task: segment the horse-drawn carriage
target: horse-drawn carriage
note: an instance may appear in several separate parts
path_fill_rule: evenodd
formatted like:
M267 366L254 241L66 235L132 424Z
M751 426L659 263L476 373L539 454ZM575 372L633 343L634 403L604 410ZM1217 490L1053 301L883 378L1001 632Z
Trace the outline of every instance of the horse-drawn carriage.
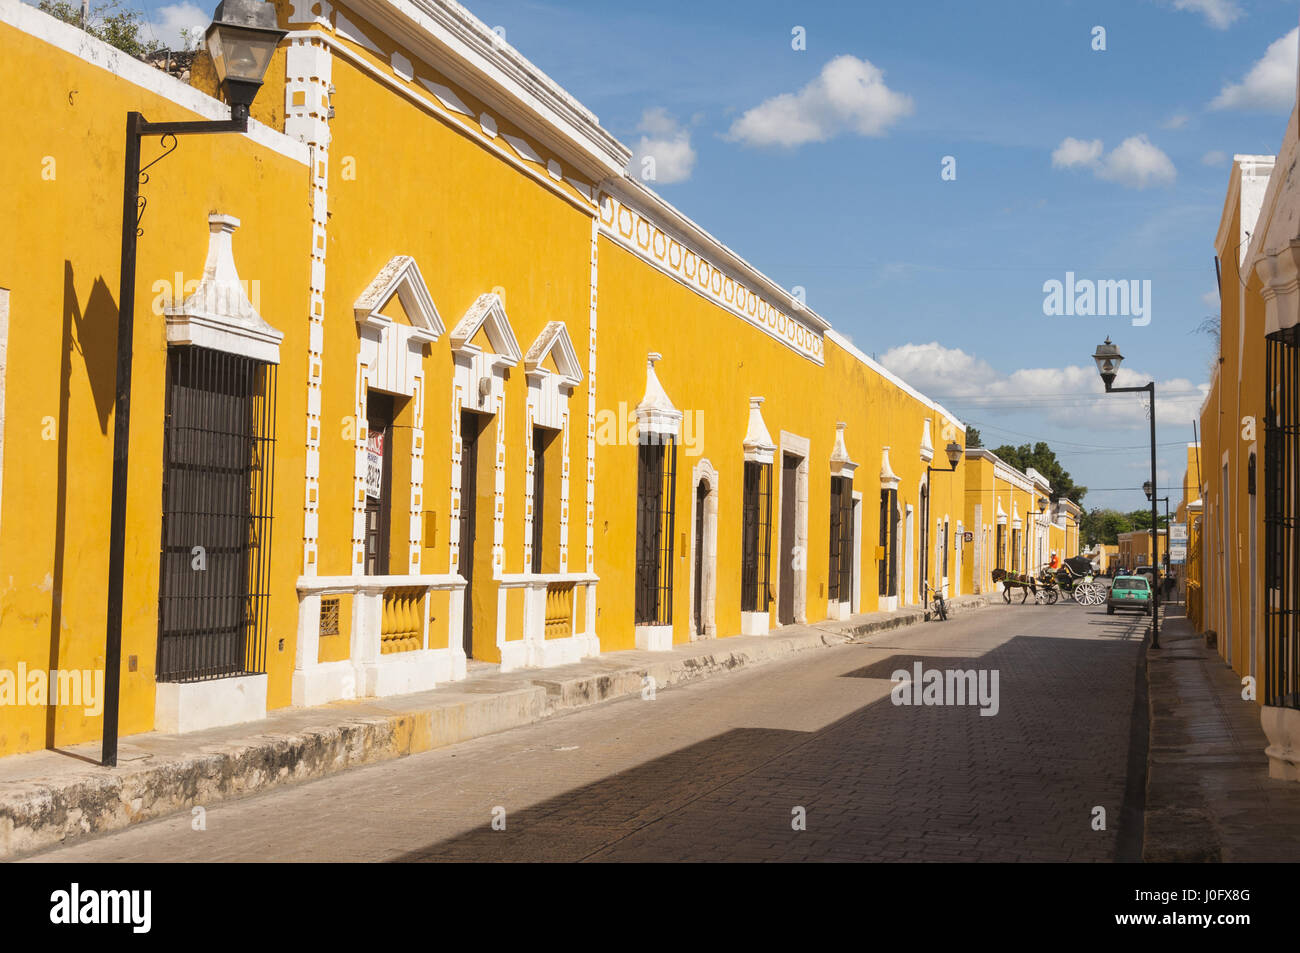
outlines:
M992 577L995 584L1001 582L1003 586L1004 602L1011 603L1011 589L1018 588L1023 590L1022 605L1032 593L1037 604L1054 604L1061 599L1068 601L1072 599L1079 604L1087 606L1098 606L1106 601L1105 588L1093 580L1091 562L1081 555L1067 559L1059 569L1045 568L1036 576L999 569L994 570Z

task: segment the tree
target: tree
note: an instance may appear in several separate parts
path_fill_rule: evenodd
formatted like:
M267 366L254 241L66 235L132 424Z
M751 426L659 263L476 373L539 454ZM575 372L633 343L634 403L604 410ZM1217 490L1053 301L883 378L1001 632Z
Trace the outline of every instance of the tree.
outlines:
M1094 508L1083 515L1080 528L1081 538L1090 545L1102 544L1117 545L1119 534L1131 531L1135 528L1127 515L1113 509Z
M992 451L996 456L1022 471L1032 467L1049 481L1057 498L1068 499L1079 505L1087 491L1087 487L1075 484L1070 475L1061 465L1056 456L1047 443L1040 441L1032 446L1025 444L1015 447L1004 445Z
M983 445L980 431L976 428L972 427L968 425L966 429L966 442L965 444L968 449L975 448L982 448Z
M84 28L87 33L106 42L133 57L165 49L164 45L156 40L143 40L140 35L144 25L143 14L137 10L121 9L121 0L106 0L92 7ZM82 27L80 5L64 0L40 0L38 8L44 12L74 26Z

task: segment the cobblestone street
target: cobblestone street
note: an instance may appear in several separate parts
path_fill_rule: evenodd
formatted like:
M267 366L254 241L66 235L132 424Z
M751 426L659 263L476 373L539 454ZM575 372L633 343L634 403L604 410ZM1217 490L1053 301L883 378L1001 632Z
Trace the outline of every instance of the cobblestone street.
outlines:
M186 813L31 858L44 861L199 860L333 861L526 860L690 861L703 860L1108 860L1126 858L1124 813L1138 665L1146 619L1075 606L995 606L942 622L882 633L852 644L657 693L653 700L625 700L455 746L208 808L202 822ZM892 704L890 674L919 662L927 669L975 669L998 674L997 714L983 717L978 705L904 706ZM1105 830L1094 829L1095 808L1105 810ZM794 830L802 807L807 829Z

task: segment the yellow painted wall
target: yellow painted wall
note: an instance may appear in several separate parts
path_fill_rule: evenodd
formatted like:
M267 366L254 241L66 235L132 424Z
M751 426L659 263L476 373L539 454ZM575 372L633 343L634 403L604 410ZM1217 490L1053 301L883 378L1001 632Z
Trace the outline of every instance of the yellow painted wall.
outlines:
M167 100L7 25L0 25L0 81L12 128L24 130L0 148L0 220L21 225L0 231L0 286L12 289L5 414L4 503L0 524L0 669L103 668L104 637L125 121L132 108L154 121L198 118ZM302 479L302 452L293 448L304 415L302 389L290 384L303 365L310 223L288 203L266 197L300 194L306 171L301 164L234 134L182 137L177 150L151 169L138 252L120 730L125 735L153 727L160 539L165 337L163 317L153 311L155 282L201 278L208 241L207 215L215 210L241 218L233 248L243 279L260 282L260 313L284 333L278 428L277 477L273 562L280 568L300 550L301 501L282 489ZM97 739L103 718L63 705L53 717L37 706L0 709L0 755ZM277 572L267 655L277 665L279 638L291 640L297 624L289 573ZM144 163L161 152L157 138L143 144Z

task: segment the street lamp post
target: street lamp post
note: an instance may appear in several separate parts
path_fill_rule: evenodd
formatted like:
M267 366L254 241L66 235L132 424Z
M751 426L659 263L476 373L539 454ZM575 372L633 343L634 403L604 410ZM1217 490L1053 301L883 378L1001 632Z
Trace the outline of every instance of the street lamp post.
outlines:
M1149 501L1156 502L1162 502L1164 505L1166 522L1165 526L1166 534L1166 551L1162 563L1162 567L1166 572L1166 576L1171 575L1170 550L1172 541L1169 535L1171 526L1169 508L1169 497L1154 497L1155 489L1154 484L1150 481L1144 481L1143 490Z
M1151 485L1155 487L1157 478L1157 456L1155 406L1155 382L1151 381L1144 385L1136 387L1118 387L1112 386L1124 357L1107 336L1104 343L1098 346L1093 356L1107 393L1148 392L1150 396ZM1152 635L1152 648L1159 649L1159 619L1160 613L1159 590L1158 521L1156 503L1152 498L1151 505L1152 526L1151 531L1151 546L1153 570Z
M287 32L279 29L274 4L263 0L222 0L204 37L221 87L231 111L231 119L150 123L137 111L128 112L126 127L114 421L114 428L105 655L105 691L101 765L112 768L117 762L126 511L137 245L146 200L140 195L140 186L148 181L147 168L177 149L179 135L247 132L249 111L276 46ZM162 154L142 168L140 164L142 138L158 134L163 148Z
M950 468L938 468L928 465L926 469L926 487L931 488L930 474L934 472L954 472L961 460L964 451L961 445L951 440L945 448L945 453L950 463ZM925 521L922 527L922 542L921 546L923 566L928 567L929 562L928 541L928 528L930 520L930 510L925 515ZM923 607L928 608L929 600L929 591L923 585ZM930 492L931 509L933 505L933 493Z

